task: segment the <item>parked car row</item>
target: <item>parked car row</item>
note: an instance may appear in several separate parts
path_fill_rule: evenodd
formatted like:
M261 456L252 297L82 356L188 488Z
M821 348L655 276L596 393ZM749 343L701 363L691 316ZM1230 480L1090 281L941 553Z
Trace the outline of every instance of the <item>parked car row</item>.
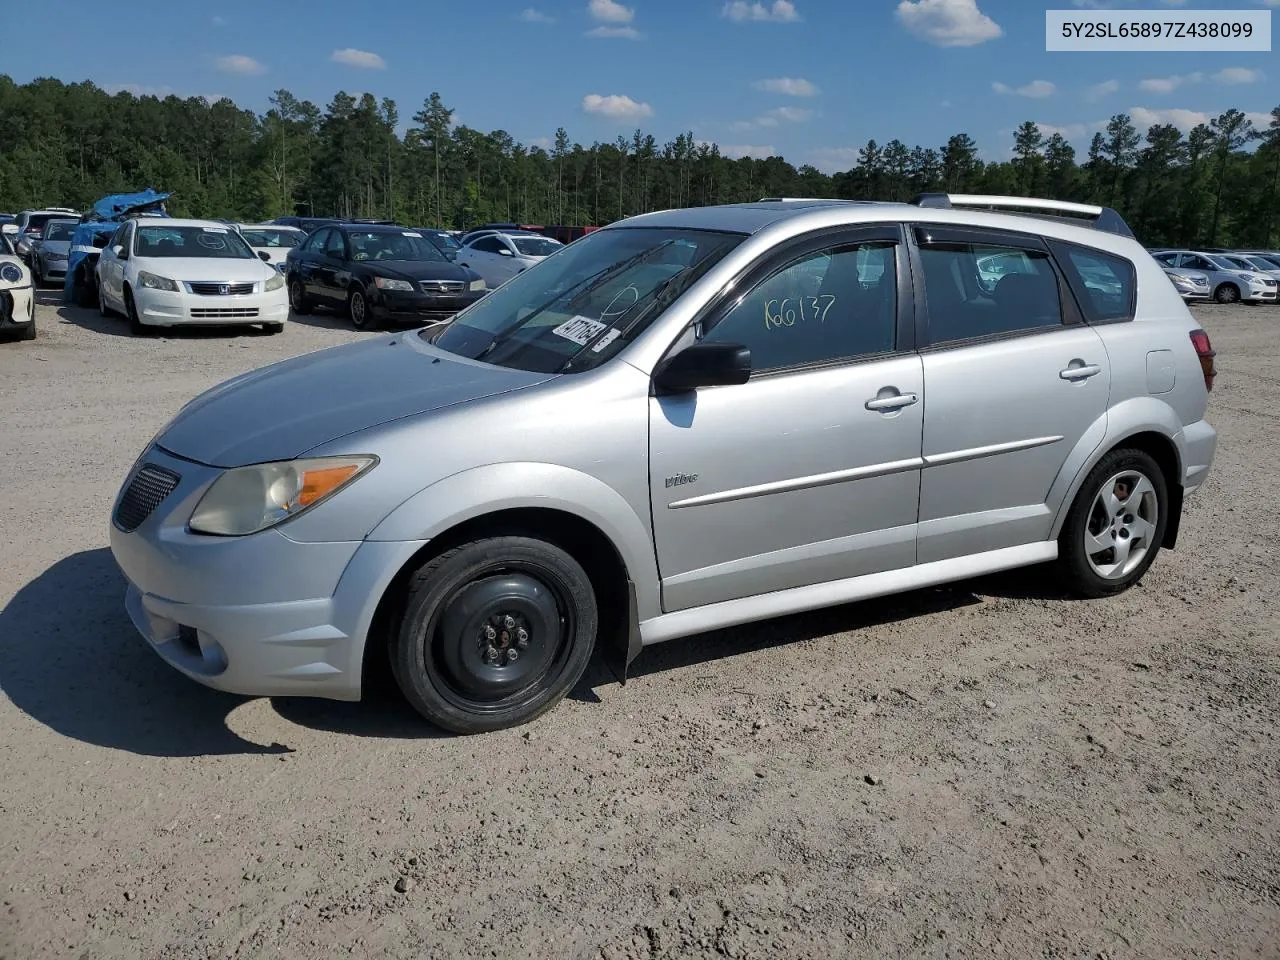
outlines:
M1222 304L1243 303L1252 304L1277 303L1280 289L1280 251L1211 251L1187 249L1156 248L1148 250L1165 271L1184 300L1212 300Z

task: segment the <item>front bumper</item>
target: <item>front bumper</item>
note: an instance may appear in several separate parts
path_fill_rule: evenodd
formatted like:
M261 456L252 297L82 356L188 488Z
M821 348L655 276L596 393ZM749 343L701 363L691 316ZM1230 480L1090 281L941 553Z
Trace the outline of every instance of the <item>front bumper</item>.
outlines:
M30 286L20 286L0 290L0 332L25 329L35 322L34 310L35 306L34 288Z
M1204 419L1183 427L1184 448L1183 481L1184 492L1190 494L1204 483L1209 473L1216 453L1217 435L1215 428Z
M133 291L135 303L141 323L154 326L223 325L285 322L289 314L287 291L283 288L269 292L241 295L209 296L139 287Z
M175 487L135 529L128 533L115 521L120 496L113 507L110 535L111 550L127 581L125 606L136 628L165 661L190 678L217 690L255 696L299 695L345 700L359 700L365 643L377 604L393 577L423 545L423 541L301 543L286 537L287 527L236 538L194 535L185 530L188 516L220 471L152 448L138 461L159 466L181 476Z
M397 291L378 291L376 298L370 303L374 316L380 320L422 323L442 322L450 319L459 312L483 297L487 291L468 291L457 296L435 295Z
M52 257L40 256L40 269L43 276L50 279L65 277L68 265L68 261L65 257L60 259L56 259Z
M1273 282L1269 285L1258 283L1250 284L1245 299L1251 302L1267 302L1274 303L1278 300L1276 283Z

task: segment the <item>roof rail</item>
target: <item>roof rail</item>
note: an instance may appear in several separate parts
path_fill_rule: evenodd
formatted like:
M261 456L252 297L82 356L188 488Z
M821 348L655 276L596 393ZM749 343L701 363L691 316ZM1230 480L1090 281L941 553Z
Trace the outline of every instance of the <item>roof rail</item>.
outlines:
M825 202L848 203L855 202L847 199L837 198L805 197L763 197L757 202Z
M1134 238L1132 230L1120 215L1112 208L1088 204L1037 198L937 193L921 193L910 202L919 207L942 209L952 209L957 207L978 208L1054 216L1065 216L1085 219L1095 229L1127 237Z

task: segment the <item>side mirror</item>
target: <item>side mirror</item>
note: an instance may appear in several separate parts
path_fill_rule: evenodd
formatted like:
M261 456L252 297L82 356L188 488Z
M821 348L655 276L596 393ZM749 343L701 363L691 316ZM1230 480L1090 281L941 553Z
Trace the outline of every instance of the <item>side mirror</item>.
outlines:
M112 254L117 257L121 257L124 252L124 248L121 244L116 244L111 247Z
M257 255L263 262L270 263L271 259L269 253L266 251L258 251Z
M505 247L501 247L498 252L502 256L509 257L513 257L514 255L509 249Z
M686 393L701 387L744 384L749 380L751 372L751 353L748 347L740 344L713 342L698 342L663 360L653 374L653 382L661 393Z

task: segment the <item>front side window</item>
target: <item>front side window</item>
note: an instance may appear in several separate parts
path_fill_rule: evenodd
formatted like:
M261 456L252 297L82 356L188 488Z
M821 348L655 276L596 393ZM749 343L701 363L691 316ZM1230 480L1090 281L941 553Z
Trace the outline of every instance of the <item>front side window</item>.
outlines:
M260 248L293 248L298 246L302 238L298 233L290 230L255 229L247 229L240 232L251 247Z
M515 237L510 240L517 253L523 256L530 256L543 257L551 255L561 249L562 245L550 239L542 237Z
M575 372L599 366L636 338L693 283L745 239L744 235L685 229L648 227L601 229L521 273L458 315L435 341L436 346L462 356L504 366L539 372Z
M964 242L930 241L920 243L930 342L939 344L1061 326L1062 308L1056 275L1045 250Z
M473 245L474 249L481 252L495 253L499 253L505 248L500 240L491 235L480 238Z
M227 227L155 225L139 226L136 230L133 252L140 257L153 258L193 258L252 259L256 256L237 232Z
M344 259L346 255L346 248L342 235L339 231L330 229L327 234L324 241L324 253L329 256L338 259Z
M897 292L896 245L886 241L872 241L835 247L809 254L778 270L740 299L704 336L702 340L745 344L751 351L754 373L863 357L892 352L896 345Z

